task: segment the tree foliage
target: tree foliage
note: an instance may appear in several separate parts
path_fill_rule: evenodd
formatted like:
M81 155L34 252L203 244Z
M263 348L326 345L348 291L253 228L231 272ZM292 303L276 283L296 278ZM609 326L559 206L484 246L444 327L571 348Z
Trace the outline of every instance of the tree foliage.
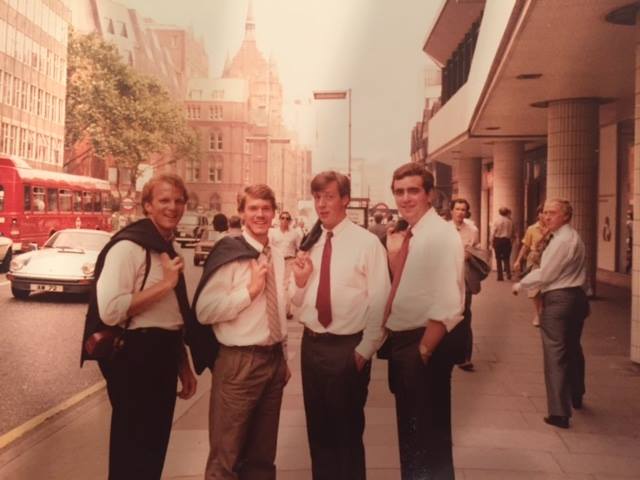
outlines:
M65 148L70 149L86 141L90 151L80 152L66 162L81 161L89 153L104 158L111 158L119 169L129 169L133 186L140 172L140 164L147 161L155 154L167 154L173 162L179 158L197 158L199 154L197 133L187 125L181 108L170 96L167 90L154 78L141 74L123 62L115 46L105 42L95 34L83 35L71 32L69 40L68 55Z

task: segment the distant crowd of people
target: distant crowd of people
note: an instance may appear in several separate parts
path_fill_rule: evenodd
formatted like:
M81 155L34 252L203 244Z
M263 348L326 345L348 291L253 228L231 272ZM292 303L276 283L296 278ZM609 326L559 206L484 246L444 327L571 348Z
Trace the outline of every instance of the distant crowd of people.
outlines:
M109 325L125 328L123 347L113 356L99 360L112 406L109 479L160 479L170 434L178 381L180 398L190 398L197 389L196 375L208 368L212 371L209 424L209 452L204 479L276 479L275 461L282 395L291 376L287 330L292 318L304 325L300 356L306 426L314 480L365 480L364 413L374 354L389 360L389 387L395 398L402 480L454 479L451 415L451 377L454 366L473 372L472 299L491 270L490 252L480 247L479 230L470 218L470 203L461 197L450 202L450 221L441 217L431 204L435 178L422 166L410 162L396 169L390 183L400 218L376 213L368 230L353 223L346 214L350 198L350 178L335 171L320 172L309 184L318 220L308 231L286 211L277 212L275 194L269 186L257 183L244 188L236 216L215 215L212 224L218 235L189 305L184 276L184 262L173 246L175 228L186 208L187 191L180 176L160 173L145 185L141 199L145 217L121 228L98 258L95 289L99 321L86 327L85 337ZM549 413L544 422L567 429L572 408L581 408L584 391L584 358L580 344L581 329L588 312L584 245L570 224L571 204L558 198L540 207L538 223L528 229L512 269L510 258L514 231L508 208L501 208L490 233L499 280L511 279L512 271L524 275L512 288L514 295L525 289L533 300L542 336Z

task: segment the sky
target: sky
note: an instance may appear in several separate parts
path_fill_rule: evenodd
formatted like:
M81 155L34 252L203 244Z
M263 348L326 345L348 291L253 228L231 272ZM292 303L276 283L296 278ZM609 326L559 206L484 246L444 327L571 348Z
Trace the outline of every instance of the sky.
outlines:
M442 2L436 0L253 0L257 45L268 59L271 55L276 61L285 96L285 118L289 126L301 131L301 141L313 150L314 171L332 167L345 171L348 155L348 101L311 101L314 90L352 89L352 158L364 158L373 182L376 176L387 175L397 166L409 160L411 128L421 119L424 102L424 69L430 62L422 50L425 37ZM248 0L115 0L158 22L192 28L194 34L204 40L210 61L210 76L220 76L227 54L233 57L243 39Z

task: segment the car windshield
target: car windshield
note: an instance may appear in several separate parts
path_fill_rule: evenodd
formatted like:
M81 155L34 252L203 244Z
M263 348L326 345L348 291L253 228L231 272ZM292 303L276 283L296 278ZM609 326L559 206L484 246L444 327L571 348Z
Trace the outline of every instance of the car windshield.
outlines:
M87 231L61 231L55 233L44 245L45 248L62 248L97 251L101 250L108 241L109 240L109 236L103 233Z

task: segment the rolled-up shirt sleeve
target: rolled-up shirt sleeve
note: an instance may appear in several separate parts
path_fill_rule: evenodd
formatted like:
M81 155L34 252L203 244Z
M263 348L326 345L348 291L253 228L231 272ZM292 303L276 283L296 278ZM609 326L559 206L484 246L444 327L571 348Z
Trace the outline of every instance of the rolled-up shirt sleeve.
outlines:
M97 301L100 318L105 324L113 326L124 323L128 317L127 313L130 307L133 295L136 289L140 269L144 267L146 257L144 248L128 240L123 240L112 246L106 256L105 262L96 285Z
M239 313L251 304L251 300L247 286L247 282L242 282L235 273L238 268L238 262L233 262L219 268L209 279L201 292L195 307L197 317L199 322L203 324L212 324L234 320L238 317Z

